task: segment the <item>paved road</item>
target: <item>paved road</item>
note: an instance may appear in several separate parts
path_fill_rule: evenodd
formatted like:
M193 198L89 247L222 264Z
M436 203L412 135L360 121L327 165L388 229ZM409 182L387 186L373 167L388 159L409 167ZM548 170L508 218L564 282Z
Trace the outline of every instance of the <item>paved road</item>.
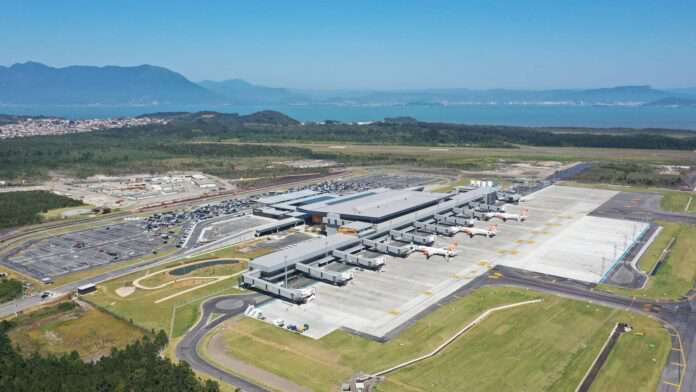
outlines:
M488 279L484 281L477 281L478 286L493 285L500 285L521 287L596 303L649 315L663 322L672 336L673 349L663 371L661 383L658 387L657 392L696 392L696 296L692 296L686 300L674 302L663 302L619 296L593 290L584 284L514 269L502 267L496 267L504 276L499 279Z
M662 197L662 194L631 192L620 192L590 214L596 216L623 219L628 219L646 222L650 221L661 220L691 224L696 224L696 214L671 212L662 210L660 205Z
M189 246L168 257L159 258L88 278L58 287L47 286L46 289L55 293L59 296L67 295L75 291L77 287L90 283L97 284L150 268L165 264L185 256L190 256L215 250L230 245L225 241L220 241L194 248ZM211 197L187 201L178 205L179 209L182 205L198 205L203 203L249 196L271 190L285 188L291 186L297 186L319 180L325 180L342 176L351 176L350 172L343 172L295 181L252 189L229 195ZM1 304L0 305L0 318L8 316L42 304L40 293L36 295ZM0 245L4 241L14 240L22 236L33 234L42 230L55 229L57 224L61 227L79 223L75 221L32 226L30 232L22 232L23 228L17 232L3 233L4 237L0 239ZM134 212L121 212L112 214L93 222L99 222L115 218L121 219L125 216L138 214ZM210 223L214 223L218 218L197 225L195 235L199 235L201 230ZM162 206L161 210L171 209L173 206ZM220 221L226 217L219 217ZM195 241L189 241L191 245ZM81 220L80 224L85 224Z
M687 366L683 366L681 351L672 350L668 362L663 369L662 380L657 392L696 392L696 295L686 300L674 302L662 302L618 296L593 290L594 285L506 267L496 267L503 277L495 279L486 273L441 301L446 302L485 286L511 286L531 289L539 291L649 315L663 322L672 335L673 347L683 351ZM256 293L248 296L231 296L216 298L205 303L203 320L191 330L177 348L177 357L188 362L194 368L250 392L263 391L261 387L253 385L208 363L197 354L196 347L202 337L220 323L243 312L247 305L267 298ZM218 305L229 298L244 298L244 305L232 310L220 310ZM205 323L212 311L226 315L210 324ZM425 317L439 307L439 302L413 318ZM403 330L404 326L389 333L386 339L376 339L382 341L391 339ZM363 336L369 340L375 337ZM681 381L681 388L676 387Z
M181 251L175 254L126 267L118 270L108 272L58 287L46 286L46 289L54 293L58 296L68 295L76 290L80 286L91 283L95 284L121 277L134 272L140 271L173 261L185 255L185 251ZM38 293L34 295L6 303L0 305L0 318L37 306L44 302Z
M191 257L216 250L230 245L223 241L218 243L213 243L195 248L180 249L176 253L126 267L87 278L58 287L46 286L46 290L49 290L59 296L67 295L73 292L79 287L86 284L97 284L125 276L130 274L166 264L185 257ZM40 305L44 302L38 293L32 296L5 303L0 305L0 318Z
M200 320L185 336L177 346L176 351L177 358L187 362L192 368L205 373L215 378L239 388L246 392L269 392L267 389L225 371L208 362L199 355L197 348L202 338L209 332L224 321L243 313L247 306L268 299L265 297L255 293L247 295L233 295L220 297L209 300L203 304L203 313ZM225 314L211 322L207 322L213 313Z

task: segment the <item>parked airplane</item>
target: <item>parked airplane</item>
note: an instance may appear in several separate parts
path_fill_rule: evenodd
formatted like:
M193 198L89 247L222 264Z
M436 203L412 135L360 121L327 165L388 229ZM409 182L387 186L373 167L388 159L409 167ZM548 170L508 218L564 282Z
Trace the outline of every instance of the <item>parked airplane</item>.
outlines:
M445 257L449 262L449 258L458 254L457 245L459 244L456 242L451 244L446 248L435 247L425 246L417 246L416 250L421 252L426 255L427 260L432 256L439 255Z
M492 212L486 214L486 220L494 218L501 219L504 223L508 220L514 220L520 222L522 222L526 220L528 216L528 212L527 209L524 209L521 214L508 213L500 212Z
M490 238L494 237L497 233L497 229L496 225L492 225L487 229L472 227L467 227L462 229L461 232L467 234L472 238L477 235L481 235Z

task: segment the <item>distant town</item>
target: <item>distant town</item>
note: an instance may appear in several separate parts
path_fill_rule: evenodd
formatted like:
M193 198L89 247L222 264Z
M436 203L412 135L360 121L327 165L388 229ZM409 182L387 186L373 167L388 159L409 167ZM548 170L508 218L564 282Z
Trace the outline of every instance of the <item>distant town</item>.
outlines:
M60 135L89 132L105 129L130 127L154 124L166 124L167 120L158 118L140 117L138 118L118 118L96 119L70 120L58 118L28 118L20 120L17 122L0 126L0 139L47 135Z

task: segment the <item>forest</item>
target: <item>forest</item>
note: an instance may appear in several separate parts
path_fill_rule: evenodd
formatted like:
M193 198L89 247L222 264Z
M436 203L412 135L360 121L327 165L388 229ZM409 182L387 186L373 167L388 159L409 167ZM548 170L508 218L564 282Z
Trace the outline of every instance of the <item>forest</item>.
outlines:
M685 179L682 175L676 174L660 174L658 168L652 165L637 163L618 162L594 163L589 170L584 171L575 177L574 179L580 182L603 183L638 186L654 187L675 188L685 184Z
M22 191L18 192L4 192L0 193L0 228L5 228L32 224L41 223L42 219L40 214L51 209L79 206L83 204L80 201L46 191Z
M9 139L0 144L0 178L7 180L44 178L53 170L80 177L98 174L153 173L171 170L199 170L228 178L294 174L298 172L278 167L268 168L273 159L311 158L346 159L342 156L326 154L317 155L307 148L273 145L241 145L232 143L214 144L200 142L250 142L283 143L341 142L369 144L457 146L517 148L521 145L552 147L586 147L691 150L696 149L696 137L688 136L678 137L670 136L659 130L637 130L620 134L600 133L596 130L566 129L559 133L544 129L521 127L452 124L411 121L384 121L361 125L334 122L302 124L280 113L262 112L247 116L204 112L200 113L170 113L151 115L168 118L169 123L121 129L113 129L80 134Z
M10 301L21 296L23 292L22 282L17 280L13 279L0 278L0 303L2 303Z
M180 392L219 392L219 384L209 380L203 383L186 363L175 364L159 355L168 342L166 335L162 330L152 338L146 336L142 339L121 349L114 348L111 354L95 362L87 363L82 360L77 352L56 356L43 356L33 353L26 354L16 351L6 333L13 327L12 321L1 321L0 326L0 391L27 392L82 392L87 391L112 392L159 392L163 391Z

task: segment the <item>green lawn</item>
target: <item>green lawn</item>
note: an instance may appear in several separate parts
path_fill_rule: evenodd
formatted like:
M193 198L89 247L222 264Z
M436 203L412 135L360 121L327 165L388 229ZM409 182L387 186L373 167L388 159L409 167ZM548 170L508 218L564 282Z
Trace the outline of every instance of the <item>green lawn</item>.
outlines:
M262 322L250 319L227 323L220 331L224 334L228 352L233 356L318 391L332 390L358 372L374 372L429 352L485 310L495 306L537 298L545 299L541 304L527 305L495 314L458 340L437 357L388 375L385 383L379 385L379 391L511 391L534 390L561 391L574 390L617 321L628 321L645 334L644 339L655 345L654 349L636 352L631 341L626 340L630 347L616 355L617 360L635 360L647 380L636 381L632 373L621 369L613 370L605 376L618 385L628 386L630 391L654 391L670 345L669 337L656 321L620 311L520 289L502 288L484 288L442 307L427 317L418 321L388 343L380 344L339 331L317 340L290 333ZM619 348L627 344L621 339ZM312 376L306 377L309 368Z
M239 250L246 245L238 245L193 258L180 260L148 270L128 275L105 283L98 286L98 292L89 296L87 300L105 310L146 329L163 329L169 334L173 330L173 337L181 336L193 325L199 316L199 304L211 296L227 294L237 294L242 291L236 287L239 280L234 277L190 292L155 305L155 301L198 285L208 282L210 280L190 280L178 282L157 290L142 290L138 289L131 295L122 297L117 294L118 289L124 287L130 287L135 279L157 271L202 260L221 258L251 258L262 252L254 252L246 253ZM238 265L210 267L226 274L239 271L246 267L246 262ZM149 284L158 282L157 276L145 280ZM194 271L189 275L196 275L198 271ZM176 315L172 324L172 314Z
M676 212L681 212L696 213L696 192L665 192L662 200L661 201L661 206L664 210ZM689 208L687 210L686 208L688 204ZM691 203L688 202L691 198Z
M108 355L113 347L121 348L143 336L143 330L97 309L83 309L68 302L46 308L31 314L22 316L16 320L17 326L10 330L9 336L14 344L20 347L24 353L57 354L78 351L83 359L87 360L96 359L104 355Z
M186 274L178 275L172 274L172 271L160 273L140 281L141 284L147 287L153 287L177 280L193 277L215 277L229 275L239 272L246 269L247 263L245 262L240 262L236 264L208 266L193 270Z
M634 318L631 325L639 331L645 332L644 337L634 332L621 335L618 343L612 351L591 388L592 392L656 391L662 367L667 357L666 352L670 350L670 344L666 340L664 329L655 321L644 318ZM646 366L646 362L653 364L653 366Z
M676 240L669 255L666 259L664 264L659 267L655 276L650 277L645 289L626 289L603 285L599 287L604 290L615 293L626 295L649 298L672 300L678 299L687 294L696 281L696 225L684 225L666 222L660 222L664 228L639 261L639 267L646 272L651 270L664 249L672 238L676 236Z

